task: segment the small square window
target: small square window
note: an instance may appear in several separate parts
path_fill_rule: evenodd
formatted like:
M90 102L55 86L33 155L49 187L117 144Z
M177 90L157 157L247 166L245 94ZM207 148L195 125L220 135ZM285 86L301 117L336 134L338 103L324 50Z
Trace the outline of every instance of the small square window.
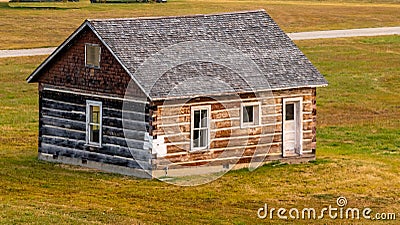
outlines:
M254 121L254 106L243 106L243 122L246 123L253 123Z
M260 124L260 114L261 116L260 110L261 108L259 103L243 103L241 107L241 127L256 126Z
M100 60L101 48L99 45L91 44L86 44L85 47L85 65L88 67L96 68L100 68Z

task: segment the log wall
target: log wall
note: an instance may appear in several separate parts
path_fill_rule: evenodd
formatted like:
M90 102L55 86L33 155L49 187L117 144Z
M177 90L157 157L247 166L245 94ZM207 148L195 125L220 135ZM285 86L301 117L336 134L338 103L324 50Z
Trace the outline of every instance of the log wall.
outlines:
M303 106L302 116L303 118L303 158L311 158L315 157L316 140L316 93L315 88L302 88L280 91L274 91L272 95L263 93L253 96L245 96L242 100L229 98L216 100L208 99L200 99L186 103L183 106L178 104L170 104L163 102L155 102L156 108L152 115L153 135L162 140L161 144L166 150L166 154L154 160L153 167L157 169L161 169L167 165L172 169L175 165L184 166L194 166L207 164L211 165L228 163L241 162L245 163L250 161L253 155L256 150L266 157L266 161L282 158L282 104L284 98L290 98L301 97ZM191 151L190 146L190 130L191 124L190 107L200 105L211 105L211 137L209 149L202 151ZM261 102L261 109L262 113L260 126L245 128L240 127L240 108L241 102Z
M59 157L81 159L83 164L87 161L91 161L126 167L140 169L151 170L151 158L152 158L148 133L150 129L149 120L149 114L140 109L148 108L148 104L142 103L131 103L136 107L131 107L132 111L127 112L134 116L129 116L130 120L123 120L131 125L127 129L126 125L124 134L122 115L123 103L122 99L112 98L106 96L100 97L82 93L73 93L69 91L62 91L62 89L46 88L46 85L40 92L40 97L39 148L39 152L51 155L56 159ZM97 147L86 144L86 100L98 101L102 102L102 147ZM127 133L129 137L125 137Z

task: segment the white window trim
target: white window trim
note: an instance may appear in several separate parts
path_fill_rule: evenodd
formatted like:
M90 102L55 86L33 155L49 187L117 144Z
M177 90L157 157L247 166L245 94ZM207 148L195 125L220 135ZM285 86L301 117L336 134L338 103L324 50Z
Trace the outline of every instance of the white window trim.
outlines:
M294 98L283 98L282 109L282 135L285 135L284 134L283 129L284 123L286 120L286 104L289 103L293 103L298 104L299 108L299 117L300 117L298 121L298 131L299 133L297 134L300 139L298 144L299 144L298 154L301 155L303 154L303 98L301 97L298 97ZM283 148L282 150L283 156L283 157L287 156L285 154L285 152ZM283 146L284 144L282 142L282 148L285 147ZM297 117L296 112L294 116ZM282 141L283 141L283 136L282 137Z
M261 102L242 102L240 108L240 127L243 128L248 128L260 126L261 122L262 110L261 106ZM257 106L258 108L258 116L256 121L255 111L253 108L253 116L254 122L250 122L246 123L243 122L243 112L244 114L243 107L247 106Z
M98 69L100 68L101 54L101 46L99 44L85 43L85 67ZM99 47L99 66L98 66L87 64L87 46L95 46Z
M92 146L100 147L102 144L102 110L102 102L96 101L86 100L86 144ZM100 110L100 122L99 127L100 125L99 134L99 142L90 142L90 106L99 106Z
M210 143L210 133L211 129L210 125L211 117L211 105L205 105L201 106L192 106L191 109L191 127L190 146L190 151L192 152L201 150L205 150L209 149ZM194 147L193 145L194 127L194 111L198 111L196 110L207 110L207 117L208 115L207 124L208 129L207 134L207 142L206 146L202 147Z

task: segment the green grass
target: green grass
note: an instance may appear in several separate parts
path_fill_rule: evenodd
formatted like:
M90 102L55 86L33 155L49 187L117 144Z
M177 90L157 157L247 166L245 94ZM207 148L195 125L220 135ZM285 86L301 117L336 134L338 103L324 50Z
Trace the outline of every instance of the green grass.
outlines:
M263 222L256 217L257 209L267 203L271 207L299 208L310 207L320 209L329 205L335 206L336 197L344 196L349 200L349 207L370 207L375 212L400 212L398 197L400 193L400 95L399 74L400 36L379 37L298 41L298 45L326 77L330 83L328 87L318 89L318 137L317 160L311 163L298 165L270 164L251 172L245 170L233 171L211 183L195 187L178 187L154 180L144 180L104 173L78 167L37 161L37 85L25 83L25 78L45 57L28 57L0 59L0 224L7 224L259 224ZM332 220L327 218L316 223L321 224L397 224L394 222L372 222L364 220ZM286 221L274 219L277 224L310 224L309 220Z
M264 9L269 13L286 32L293 32L317 30L339 29L369 27L394 26L400 26L400 0L344 0L340 1L330 0L322 1L318 0L300 1L249 0L170 0L167 4L147 3L119 4L89 4L89 0L83 0L77 3L12 3L0 2L0 49L12 49L57 46L64 40L87 18L133 17L142 16L166 16L224 12L245 10Z
M400 92L399 94L400 81L399 77L400 71L399 63L400 45L400 36L390 36L386 37L339 39L334 43L325 40L303 41L296 42L301 46L304 43L313 43L313 45L304 46L302 49L308 54L310 59L322 72L329 81L329 88L320 90L319 95L321 100L319 102L321 106L319 120L322 126L326 126L334 124L339 120L348 125L357 124L368 124L372 123L377 124L383 123L385 125L389 124L397 125L400 118L399 107ZM329 58L323 57L329 54Z
M13 154L18 155L25 154L27 150L27 146L34 147L37 137L38 109L38 98L36 93L37 87L34 85L27 85L24 81L25 77L33 70L44 57L37 57L33 58L12 58L0 59L1 67L0 84L1 82L0 93L0 157L7 157Z

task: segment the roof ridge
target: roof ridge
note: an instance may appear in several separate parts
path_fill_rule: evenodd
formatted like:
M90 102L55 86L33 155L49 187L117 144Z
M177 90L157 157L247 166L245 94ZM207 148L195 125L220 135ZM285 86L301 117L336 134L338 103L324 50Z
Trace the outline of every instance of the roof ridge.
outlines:
M113 18L93 19L87 19L87 21L92 22L112 21L137 20L145 20L164 19L185 18L191 18L207 16L212 16L233 15L240 14L257 13L262 12L266 13L266 10L262 9L258 9L256 10L247 10L228 12L215 13L207 14L194 14L175 16L161 16L141 17Z

